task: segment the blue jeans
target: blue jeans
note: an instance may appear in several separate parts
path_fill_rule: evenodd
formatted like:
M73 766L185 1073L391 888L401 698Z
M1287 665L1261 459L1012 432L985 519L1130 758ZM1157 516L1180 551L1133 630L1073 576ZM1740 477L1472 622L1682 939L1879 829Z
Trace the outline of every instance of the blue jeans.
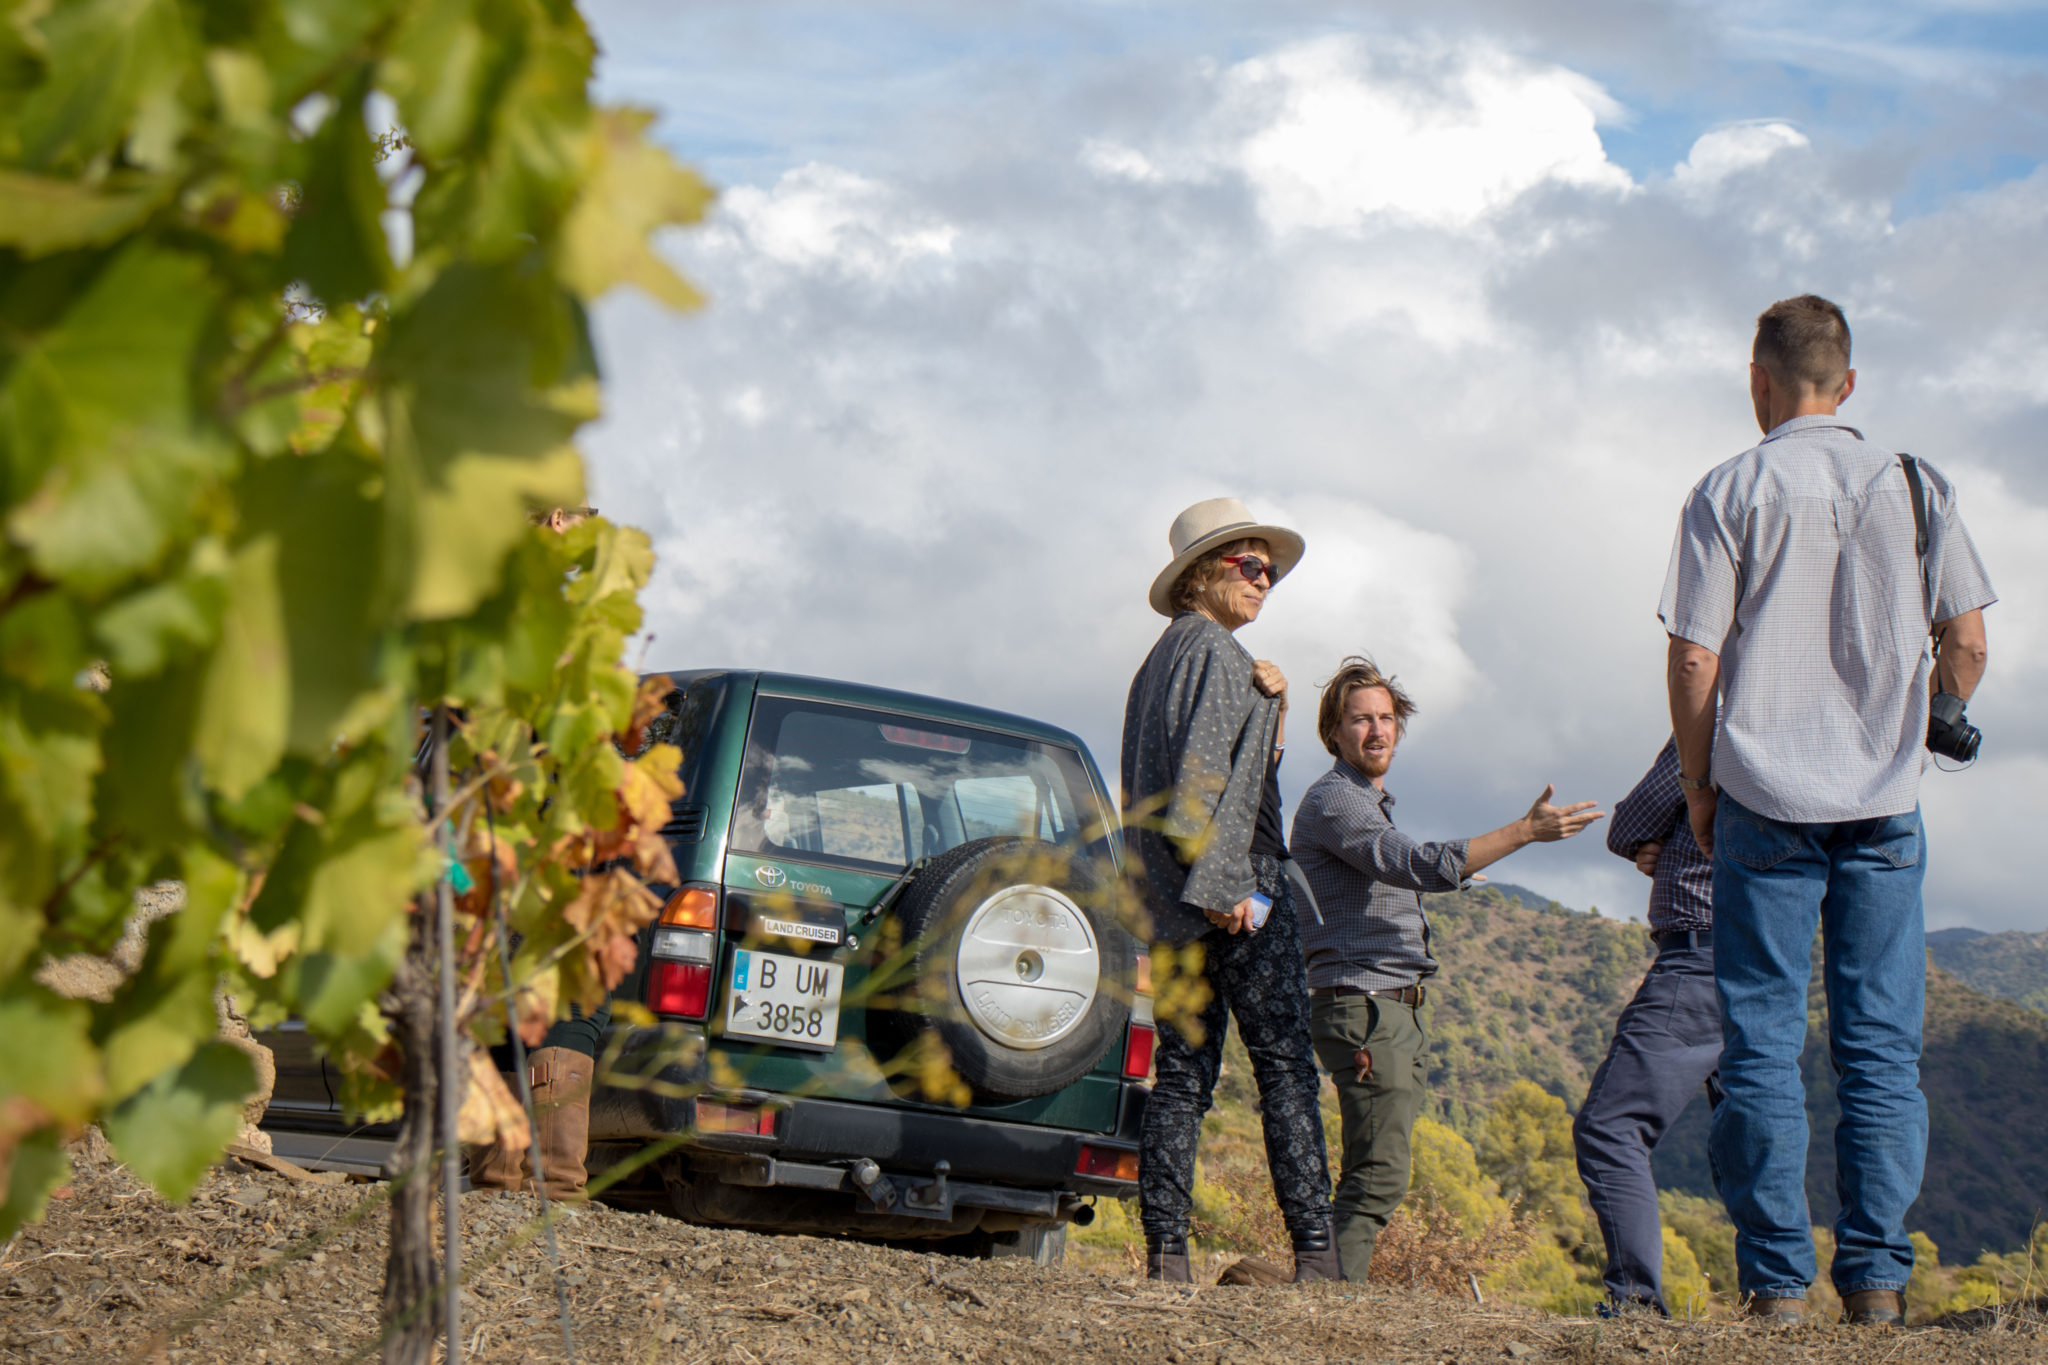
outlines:
M1744 1295L1802 1298L1817 1273L1804 1183L1809 1133L1799 1061L1806 1037L1812 941L1817 925L1822 933L1830 1050L1842 1113L1835 1132L1839 1201L1831 1277L1839 1292L1905 1288L1914 1257L1902 1220L1919 1192L1928 1137L1927 1107L1918 1087L1925 991L1923 906L1924 840L1919 812L1829 824L1788 824L1751 812L1723 793L1719 799L1714 864L1714 965L1725 1038L1719 1072L1725 1098L1713 1115L1709 1149L1720 1191L1736 1228L1739 1287Z

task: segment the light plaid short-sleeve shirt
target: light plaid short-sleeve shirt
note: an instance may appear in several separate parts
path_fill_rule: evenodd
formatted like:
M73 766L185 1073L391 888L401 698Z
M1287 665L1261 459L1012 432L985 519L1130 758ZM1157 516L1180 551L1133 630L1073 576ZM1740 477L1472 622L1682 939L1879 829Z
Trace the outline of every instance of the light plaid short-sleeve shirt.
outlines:
M1682 511L1659 613L1667 631L1719 654L1722 704L1711 771L1717 785L1750 810L1787 822L1827 823L1906 813L1917 806L1928 716L1931 624L1996 601L1980 558L1956 510L1953 486L1933 466L1918 464L1931 508L1925 578L1915 547L1916 532L1908 485L1897 456L1834 416L1808 415L1781 424L1757 446L1712 470L1692 491Z

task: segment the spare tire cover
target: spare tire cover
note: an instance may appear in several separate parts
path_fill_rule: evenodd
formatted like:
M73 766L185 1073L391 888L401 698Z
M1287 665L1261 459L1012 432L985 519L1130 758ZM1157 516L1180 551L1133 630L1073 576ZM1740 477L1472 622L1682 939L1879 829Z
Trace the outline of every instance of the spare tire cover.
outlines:
M911 951L897 981L876 983L893 1008L870 1011L868 1037L884 1060L934 1032L947 1049L954 1072L984 1099L1028 1098L1061 1090L1094 1069L1109 1047L1122 1041L1129 1014L1137 945L1117 923L1086 856L1036 839L998 838L969 842L940 855L918 874L891 909L892 938Z

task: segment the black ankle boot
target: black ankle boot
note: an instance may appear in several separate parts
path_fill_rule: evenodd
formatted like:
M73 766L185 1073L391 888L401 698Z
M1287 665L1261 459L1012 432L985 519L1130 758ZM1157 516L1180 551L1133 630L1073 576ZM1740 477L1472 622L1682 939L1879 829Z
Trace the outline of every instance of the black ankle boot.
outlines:
M1147 1235L1147 1279L1171 1283L1193 1283L1186 1239L1184 1235L1158 1237Z
M1295 1261L1294 1283L1302 1283L1323 1280L1338 1281L1344 1278L1334 1240L1332 1224L1327 1219L1321 1223L1291 1232Z

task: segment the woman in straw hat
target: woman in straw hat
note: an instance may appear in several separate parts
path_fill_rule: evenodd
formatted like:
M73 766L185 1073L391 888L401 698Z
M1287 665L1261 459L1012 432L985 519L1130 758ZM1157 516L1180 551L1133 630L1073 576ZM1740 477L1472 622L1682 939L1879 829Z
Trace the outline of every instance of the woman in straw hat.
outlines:
M1234 1016L1254 1066L1273 1185L1295 1249L1296 1281L1342 1278L1332 1243L1330 1191L1303 963L1282 839L1277 778L1287 683L1273 664L1254 660L1232 635L1258 616L1267 593L1301 558L1305 542L1292 530L1256 522L1240 500L1221 497L1191 506L1175 520L1168 535L1174 558L1151 585L1150 605L1171 621L1136 675L1128 698L1122 742L1122 777L1130 812L1129 846L1138 858L1155 941L1178 948L1192 944L1211 993L1194 1019L1159 1020L1155 1084L1145 1118L1139 1186L1151 1279L1191 1280L1186 1244L1199 1131L1217 1079L1228 1014Z

